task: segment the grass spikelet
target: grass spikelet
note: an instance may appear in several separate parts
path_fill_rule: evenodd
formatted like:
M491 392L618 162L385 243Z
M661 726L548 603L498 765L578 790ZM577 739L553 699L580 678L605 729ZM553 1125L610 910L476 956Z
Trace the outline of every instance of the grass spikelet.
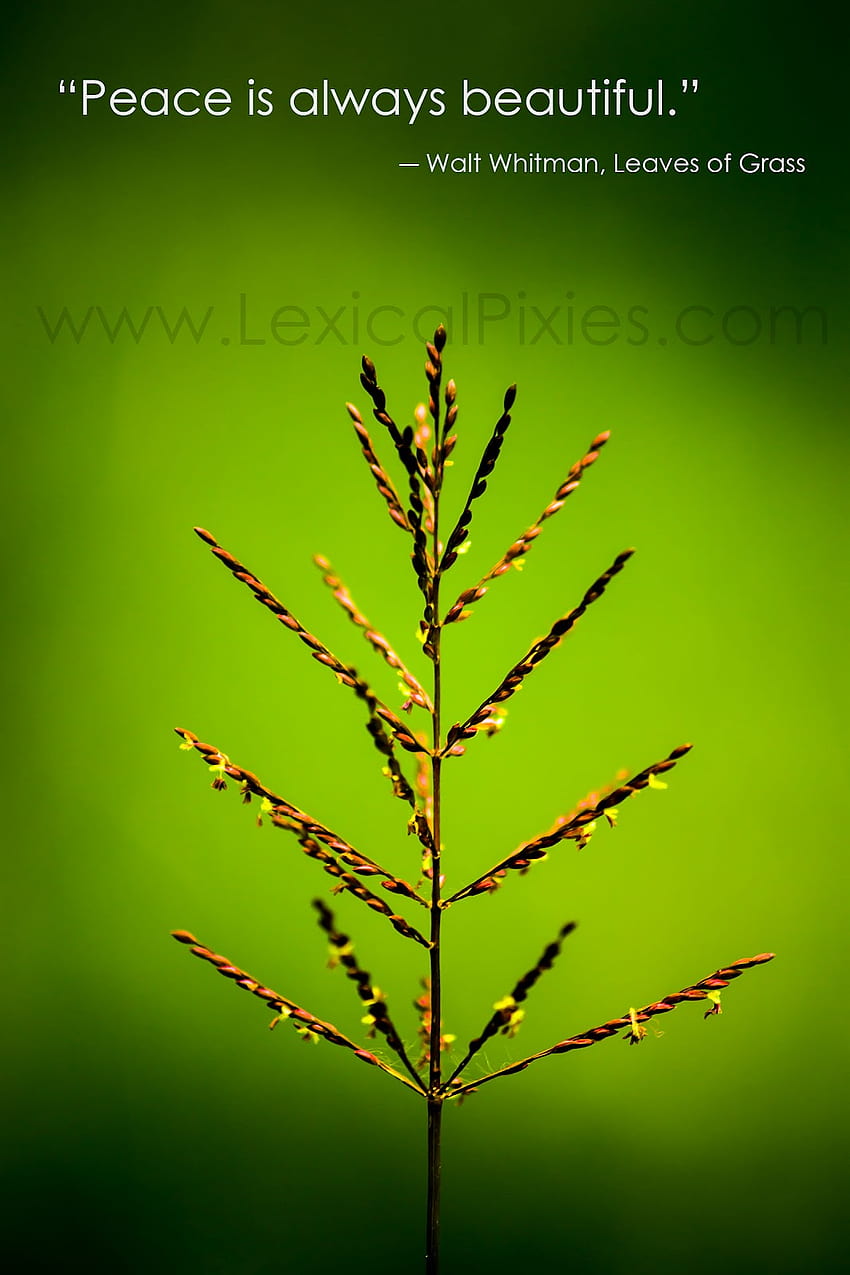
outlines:
M412 674L384 636L376 630L359 610L354 602L348 589L325 557L316 554L313 561L322 574L323 581L331 591L336 601L348 615L353 624L362 630L364 637L369 644L400 677L406 688L409 704L415 704L429 712L433 707L426 691L417 678Z
M417 1086L421 1089L421 1081L410 1061L401 1038L393 1022L384 995L373 985L370 974L358 964L352 943L348 935L338 930L333 912L320 898L312 902L318 914L319 924L327 935L331 953L330 966L340 965L349 979L354 982L358 996L366 1012L362 1022L368 1027L367 1036L373 1038L377 1032L383 1036L387 1044L397 1055Z
M408 477L409 507L406 512L406 519L413 533L414 543L412 561L418 584L425 599L424 621L431 622L431 604L429 593L432 576L432 565L429 556L424 518L425 511L422 492L422 481L433 490L433 480L424 451L416 448L413 427L400 430L386 409L386 397L378 382L375 364L365 355L362 360L361 383L372 400L375 419L387 429Z
M468 529L472 519L472 508L474 501L484 494L487 488L487 480L492 473L498 460L506 432L511 422L510 410L516 398L516 385L511 385L505 393L502 413L495 425L492 434L477 468L471 487L462 511L454 528L450 535L440 562L440 573L449 570L457 559L460 547L468 537Z
M390 516L394 523L404 530L412 533L412 531L400 499L390 478L378 459L370 436L356 407L348 402L346 407L361 445L363 455L375 480L377 488L386 503Z
M417 1011L419 1020L418 1033L421 1050L417 1063L419 1070L430 1067L432 1059L432 1052L436 1047L437 1057L448 1051L455 1039L454 1035L444 1033L442 1029L442 1021L434 1018L430 978L421 979L422 994L414 1001L414 1007Z

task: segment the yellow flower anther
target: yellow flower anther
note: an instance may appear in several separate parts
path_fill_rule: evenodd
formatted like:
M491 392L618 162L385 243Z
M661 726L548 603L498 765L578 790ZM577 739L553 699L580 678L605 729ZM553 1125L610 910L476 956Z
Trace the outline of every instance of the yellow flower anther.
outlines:
M709 1009L705 1012L704 1017L722 1014L721 997L720 989L707 992L706 997L712 1003Z
M267 798L263 797L260 802L259 812L256 819L256 823L257 827L262 827L263 823L263 814L267 815L274 814L275 809L271 801ZM243 789L244 794L242 800L246 802L250 800L250 793L247 789Z
M632 1006L629 1011L630 1026L624 1034L624 1038L629 1040L630 1045L638 1044L647 1036L647 1030L645 1026L638 1021L638 1011Z
M650 773L648 780L649 787L658 790L663 790L668 788L667 783L657 778L657 775Z
M580 827L575 837L576 845L578 850L583 850L589 843L597 828L597 823L595 820Z
M213 789L220 791L226 789L227 785L225 779L226 769L230 765L229 758L223 754L219 754L220 761L213 763L208 763L209 767L209 771L213 776L212 785Z
M488 716L481 725L487 736L492 737L501 731L505 723L508 713L508 709L501 705L496 705L491 710Z
M519 1030L525 1015L525 1011L518 1007L511 1015L507 1023L503 1029L503 1033L509 1038L513 1038Z
M493 1009L500 1011L507 1011L512 1012L518 1007L512 995L508 995L493 1004Z
M494 1003L493 1008L500 1013L503 1024L500 1031L510 1038L516 1034L525 1016L525 1011L520 1008L511 994Z

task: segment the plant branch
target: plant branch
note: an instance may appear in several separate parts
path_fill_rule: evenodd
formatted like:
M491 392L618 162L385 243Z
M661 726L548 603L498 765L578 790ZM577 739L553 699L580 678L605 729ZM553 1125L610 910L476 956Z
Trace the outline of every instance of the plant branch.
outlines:
M243 801L250 802L252 795L261 798L261 820L263 812L269 814L276 826L295 828L321 841L358 875L386 877L381 883L388 892L409 898L426 908L428 904L409 883L390 874L379 864L353 847L335 833L261 783L255 774L236 765L219 749L198 739L191 731L175 728L175 732L183 738L182 749L198 751L208 766L218 776L212 783L218 789L226 787L225 775L241 785Z
M319 1037L329 1043L351 1050L357 1058L389 1074L409 1088L422 1093L421 1085L415 1085L406 1077L368 1051L360 1048L333 1025L317 1018L291 1001L269 988L236 966L225 957L204 946L190 932L179 930L172 932L172 936L182 944L189 945L193 955L208 962L224 977L234 981L236 985L252 994L274 1010L278 1016L270 1026L274 1027L281 1019L288 1020L307 1038Z
M300 827L284 816L275 814L271 819L275 825L295 832L302 849L307 856L321 863L325 872L334 877L338 883L333 893L344 890L352 894L373 911L383 915L397 932L426 948L430 946L428 940L402 916L395 914L385 901L371 891L354 876L344 871L334 857Z
M392 482L376 455L371 438L363 423L360 413L353 404L347 402L346 407L361 445L362 452L375 480L377 487L387 506L391 519L402 529L413 533L398 495Z
M251 590L257 600L273 614L307 646L313 658L331 669L341 683L353 689L358 696L373 704L378 716L387 724L402 747L411 752L425 751L422 745L395 713L382 702L359 676L354 668L343 663L317 638L307 630L267 587L230 553L222 548L210 532L197 526L194 531L211 549L213 554L233 576Z
M512 566L519 569L523 564L522 560L529 551L542 530L543 523L560 511L569 496L579 487L584 471L595 462L601 449L609 439L610 431L604 431L593 440L586 454L572 466L564 482L560 485L552 499L536 520L511 545L499 561L473 586L463 591L446 615L444 623L449 624L467 618L470 613L467 609L484 596L491 581L507 573Z
M684 744L674 749L668 757L651 765L600 798L596 804L582 808L573 816L549 831L522 845L484 874L446 900L446 906L467 897L495 889L500 883L499 879L509 870L526 871L533 861L545 858L547 849L565 839L573 839L586 844L591 827L598 817L650 785L655 777L672 769L692 748L692 744Z
M774 953L763 953L751 958L743 958L717 970L711 975L695 984L673 993L638 1010L630 1009L627 1014L589 1029L580 1035L564 1040L549 1048L453 1090L447 1097L455 1098L479 1088L484 1084L503 1076L518 1073L542 1058L589 1047L626 1029L625 1038L632 1044L640 1043L647 1033L642 1024L658 1015L673 1011L681 1002L711 999L712 1005L704 1017L720 1013L719 992L746 970L774 959Z
M421 490L423 482L427 487L433 485L433 477L429 470L426 453L415 445L413 427L406 427L402 432L386 409L386 395L378 383L375 364L365 355L361 361L361 384L372 400L374 418L387 429L408 476L409 496L409 506L405 516L413 534L414 544L412 562L420 589L427 600L432 566L428 558L426 532L424 526L424 504Z
M373 628L368 620L359 610L354 602L348 589L334 570L327 558L317 555L312 559L320 571L324 582L332 592L334 598L347 614L354 625L361 629L367 642L401 678L409 694L410 701L430 712L433 706L427 693L418 680L408 669L383 635Z
M480 730L486 727L492 709L512 697L535 667L558 646L566 635L572 630L591 604L601 597L610 582L623 568L633 553L634 549L628 549L619 554L612 564L590 587L577 607L555 622L546 636L534 643L526 654L508 673L492 694L461 724L454 724L448 732L444 754L456 755L462 751L461 742L470 739Z
M370 1028L369 1035L379 1032L385 1039L388 1045L398 1056L417 1086L421 1089L421 1081L408 1056L401 1038L392 1020L386 1000L380 990L373 985L369 973L358 964L350 937L337 929L334 914L321 899L315 899L312 904L319 914L319 925L327 935L331 952L330 967L338 964L342 966L348 979L354 982L358 996L367 1012L363 1020Z
M562 926L555 941L547 945L534 967L519 980L509 995L494 1005L495 1011L478 1037L470 1041L467 1052L443 1086L444 1093L451 1089L453 1083L488 1040L500 1032L509 1036L515 1035L523 1016L518 1006L526 1000L531 989L545 972L551 969L561 950L563 942L576 928L575 921Z
M446 572L456 561L460 547L468 537L468 527L472 520L472 507L475 500L485 493L487 486L487 479L493 471L498 460L506 432L511 422L510 410L516 398L516 385L511 385L505 393L502 413L494 428L477 469L466 502L455 526L449 537L445 550L439 560L439 574Z

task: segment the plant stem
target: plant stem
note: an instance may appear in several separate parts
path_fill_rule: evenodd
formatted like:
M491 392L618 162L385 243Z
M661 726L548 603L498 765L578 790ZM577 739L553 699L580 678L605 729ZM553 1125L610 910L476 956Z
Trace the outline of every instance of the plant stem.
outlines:
M443 1104L441 1099L434 1100L428 1099L428 1179L427 1202L426 1253L426 1275L438 1275L440 1258L439 1244L440 1232L440 1157L441 1123Z
M433 705L432 776L433 827L430 951L431 998L430 1053L427 1126L428 1160L426 1241L426 1275L438 1275L440 1258L439 1249L442 1098L439 1093L441 1081L441 950L440 946L442 910L441 905L441 635L439 611L439 507L440 485L438 481L434 497L433 550L434 573L431 596L432 616Z
M441 1027L441 952L440 947L442 911L441 904L441 767L439 727L440 692L439 638L437 636L435 654L434 699L434 754L432 758L433 837L432 868L430 951L431 993L431 1012L429 1088L432 1095L436 1095L441 1083L441 1054L440 1049Z
M433 830L435 847L432 857L432 900L430 965L431 973L431 1027L429 1047L430 1058L428 1112L428 1170L426 1248L426 1275L436 1275L439 1270L440 1178L441 1123L443 1102L439 1092L441 1081L441 967L440 931L442 912L440 905L440 776L441 758L436 754L432 759L434 826ZM439 665L438 657L435 666L435 736L437 732L439 708ZM434 745L435 753L439 752L439 739Z

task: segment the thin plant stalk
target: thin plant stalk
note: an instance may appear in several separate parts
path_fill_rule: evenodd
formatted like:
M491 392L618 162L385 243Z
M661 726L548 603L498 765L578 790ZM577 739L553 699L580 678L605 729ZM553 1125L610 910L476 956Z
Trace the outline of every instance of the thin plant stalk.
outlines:
M433 805L430 958L431 992L431 1014L429 1088L427 1111L426 1275L438 1275L440 1261L440 1221L441 1143L443 1100L441 1093L441 1032L442 1010L441 957L442 885L441 858L442 747L441 722L441 629L439 612L440 600L440 560L439 525L442 467L434 465L438 475L434 490L432 550L433 567L431 656L433 665L432 754L431 761ZM438 424L436 430L439 445Z

